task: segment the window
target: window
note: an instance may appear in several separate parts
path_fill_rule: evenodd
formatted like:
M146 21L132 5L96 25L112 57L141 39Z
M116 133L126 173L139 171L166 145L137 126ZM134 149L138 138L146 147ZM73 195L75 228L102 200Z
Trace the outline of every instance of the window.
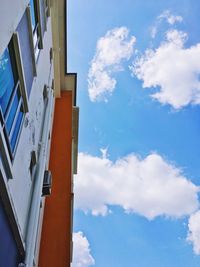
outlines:
M31 19L33 31L36 29L36 10L35 1L33 0L31 0L30 3L31 18Z
M0 58L0 120L3 130L10 155L12 160L15 151L23 119L25 110L24 107L24 103L22 93L18 70L16 60L14 49L13 41L11 41Z
M41 28L40 19L39 4L38 4L39 2L35 0L30 0L30 9L31 21L33 36L34 50L36 61L39 55L39 50L42 49L42 39Z

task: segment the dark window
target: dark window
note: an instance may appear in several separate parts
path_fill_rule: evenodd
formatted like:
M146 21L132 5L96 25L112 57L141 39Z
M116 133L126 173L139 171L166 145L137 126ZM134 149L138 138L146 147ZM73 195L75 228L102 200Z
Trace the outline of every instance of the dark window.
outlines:
M0 58L0 118L4 133L5 137L7 143L11 158L12 158L15 151L18 138L22 123L24 111L23 103L23 99L21 94L19 77L17 69L15 57L14 53L14 49L12 40L5 50L3 54Z

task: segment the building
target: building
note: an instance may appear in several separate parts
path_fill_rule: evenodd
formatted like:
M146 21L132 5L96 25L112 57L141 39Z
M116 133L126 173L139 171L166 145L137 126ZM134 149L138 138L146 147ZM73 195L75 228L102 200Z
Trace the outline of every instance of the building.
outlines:
M77 172L78 130L78 118L79 110L76 104L76 73L67 73L66 62L66 0L1 0L0 12L1 16L0 31L0 267L10 267L23 266L55 267L70 266L72 248L73 174Z

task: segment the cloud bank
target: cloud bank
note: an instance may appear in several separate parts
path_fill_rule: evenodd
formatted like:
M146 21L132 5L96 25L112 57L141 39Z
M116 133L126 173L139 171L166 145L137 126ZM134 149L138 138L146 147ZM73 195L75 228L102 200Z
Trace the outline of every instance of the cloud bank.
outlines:
M163 104L169 104L175 109L180 109L190 104L199 105L200 103L200 83L199 79L200 71L200 63L199 59L200 49L200 43L194 46L188 48L184 48L184 44L187 38L187 34L181 31L171 30L166 33L166 40L156 49L147 49L144 54L144 55L134 61L132 66L130 66L133 75L134 75L139 79L143 81L143 88L149 88L153 87L158 89L157 93L152 93L151 97Z
M105 157L105 153L102 158L83 153L79 153L79 173L75 178L75 207L86 212L90 212L94 215L104 215L109 214L109 205L117 205L123 208L125 212L138 214L144 216L149 219L153 219L158 216L176 217L180 217L185 215L189 215L197 210L199 205L198 200L198 196L199 188L196 186L182 174L181 170L163 159L160 155L153 153L142 159L135 155L131 154L114 162Z
M90 250L89 243L87 239L83 234L82 232L76 232L78 233L73 233L73 260L72 267L87 267L91 266L95 264L95 262L91 254L90 255Z
M189 230L187 239L193 246L193 250L195 254L200 255L200 211L195 212L197 213L192 214L189 220L188 227Z
M122 61L129 60L133 52L133 47L136 40L134 36L129 37L129 30L125 27L121 27L119 28L115 28L107 32L105 36L100 38L97 43L96 52L91 62L91 63L88 75L88 89L90 100L93 101L102 100L107 101L107 97L112 94L115 88L116 84L116 80L112 76L112 74L121 70L122 70Z

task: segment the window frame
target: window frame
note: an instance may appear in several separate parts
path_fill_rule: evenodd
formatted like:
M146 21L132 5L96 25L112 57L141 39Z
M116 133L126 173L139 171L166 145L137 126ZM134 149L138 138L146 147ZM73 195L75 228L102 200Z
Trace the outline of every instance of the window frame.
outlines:
M41 49L43 49L43 39L42 32L41 19L40 0L33 0L34 8L33 6L34 10L35 21L36 25L34 29L33 29L32 25L31 12L31 5L29 0L29 4L27 8L28 22L29 26L29 30L30 38L32 43L32 47L35 60L35 64L37 63ZM36 43L35 41L36 38Z
M34 45L33 34L32 27L31 14L30 5L28 5L26 9L26 13L28 22L28 27L30 42L31 50L32 60L33 70L34 76L37 76L36 58L35 56Z
M13 161L17 148L24 120L25 114L28 110L28 100L24 75L23 67L21 57L21 53L19 41L19 37L17 32L15 32L12 37L6 49L8 49L11 64L12 72L15 82L7 105L5 115L0 106L0 122L2 131L1 132L5 141L8 153L10 157L11 162ZM16 97L18 102L16 108L16 113L12 119L10 129L8 129L8 119L11 114L12 109L15 104L14 101ZM5 160L5 155L4 158ZM9 166L9 161L8 164Z

